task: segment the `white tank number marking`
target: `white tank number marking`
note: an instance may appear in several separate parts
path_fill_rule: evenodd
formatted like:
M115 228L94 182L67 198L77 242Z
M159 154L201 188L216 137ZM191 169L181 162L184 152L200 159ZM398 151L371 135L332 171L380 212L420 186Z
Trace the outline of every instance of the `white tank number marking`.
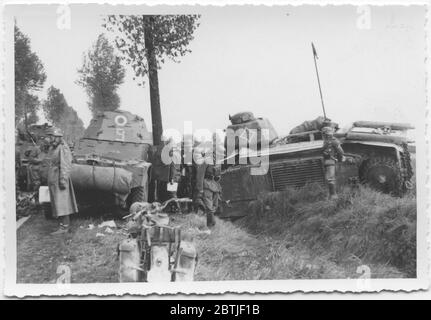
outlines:
M125 129L123 128L127 123L127 119L125 116L121 115L117 115L114 119L114 121L117 127L116 130L117 137L116 138L117 141L121 141L124 142L125 140Z

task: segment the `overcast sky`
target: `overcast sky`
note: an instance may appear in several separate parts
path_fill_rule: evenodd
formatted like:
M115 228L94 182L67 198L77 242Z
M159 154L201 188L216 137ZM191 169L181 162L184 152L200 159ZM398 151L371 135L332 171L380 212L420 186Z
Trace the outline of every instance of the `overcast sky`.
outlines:
M310 42L314 41L319 57L318 64L327 113L330 118L342 124L357 120L374 120L418 123L425 115L425 6L370 7L370 29L358 28L364 13L353 6L302 6L298 7L200 7L200 25L190 46L191 53L181 59L181 63L166 62L159 73L161 103L164 128L182 128L184 120L193 121L193 128L225 128L228 123L228 115L245 110L253 111L256 116L269 118L279 134L286 134L294 126L305 120L314 118L322 113ZM32 47L44 64L47 76L45 90L52 85L60 89L69 104L74 107L87 126L91 117L84 89L76 84L77 70L81 65L83 53L88 50L99 34L105 31L101 26L104 12L97 7L71 6L71 30L57 29L57 6L22 6L16 16L17 25L31 40ZM151 124L148 86L140 87L132 80L133 72L128 67L126 79L119 91L121 108L140 115L146 119L147 125ZM46 91L40 94L43 99L46 95Z

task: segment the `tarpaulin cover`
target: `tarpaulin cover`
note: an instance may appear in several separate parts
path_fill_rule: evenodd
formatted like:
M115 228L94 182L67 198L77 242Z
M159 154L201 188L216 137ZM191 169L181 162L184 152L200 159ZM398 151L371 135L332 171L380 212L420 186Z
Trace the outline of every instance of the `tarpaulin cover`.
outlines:
M72 181L75 188L79 189L98 190L116 193L119 194L127 194L130 192L132 181L132 173L122 168L94 166L81 164L73 164L71 174Z
M407 141L406 137L381 134L366 133L352 132L348 132L346 136L347 140L369 141L380 142L389 143L400 144Z

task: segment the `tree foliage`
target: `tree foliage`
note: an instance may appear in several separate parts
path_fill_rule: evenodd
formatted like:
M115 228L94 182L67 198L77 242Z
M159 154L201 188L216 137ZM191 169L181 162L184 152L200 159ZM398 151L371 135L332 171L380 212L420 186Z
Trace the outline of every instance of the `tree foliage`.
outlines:
M52 86L48 89L47 98L43 104L43 109L46 119L52 123L55 127L60 128L63 132L64 138L69 144L73 144L81 138L84 131L84 126L82 121L79 117L77 113L72 107L68 105L64 96L59 89Z
M38 97L34 95L24 91L20 91L19 93L15 92L15 124L22 127L25 126L25 119L27 119L26 123L29 125L37 123L39 119L37 112L40 108L40 101Z
M143 77L149 73L148 57L153 47L158 70L167 58L179 63L179 58L190 52L188 45L194 37L193 35L195 30L199 25L198 20L200 15L113 15L109 15L105 21L104 27L111 31L115 32L116 36L115 41L117 48L121 51L126 62L131 65L134 70L137 77ZM146 34L151 36L151 48L148 44L148 39L144 39Z
M22 123L27 118L27 125L38 121L37 112L40 106L39 100L34 94L34 92L40 90L43 86L46 80L46 76L43 65L37 55L31 51L31 47L29 38L21 32L15 24L14 32L15 62L15 120L16 124Z
M110 15L105 20L104 27L115 34L115 44L122 54L123 58L133 69L139 81L138 85L144 84L144 77L148 75L150 91L150 96L153 136L153 143L158 146L161 142L161 138L163 130L160 103L158 80L158 70L167 58L179 63L178 59L191 50L188 47L190 41L194 38L193 34L198 25L199 15Z
M79 76L77 83L84 87L90 99L88 105L94 116L98 111L112 111L118 109L120 105L120 99L116 91L123 82L125 74L125 70L121 63L121 59L114 54L114 48L103 34L100 34L93 46L84 56L82 68L78 70Z

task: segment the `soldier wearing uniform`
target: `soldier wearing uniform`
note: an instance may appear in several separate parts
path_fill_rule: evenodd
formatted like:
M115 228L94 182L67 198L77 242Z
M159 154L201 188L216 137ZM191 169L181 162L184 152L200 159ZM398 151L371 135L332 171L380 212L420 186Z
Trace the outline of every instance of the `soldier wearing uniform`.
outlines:
M41 163L43 159L43 155L41 149L39 145L35 145L26 150L25 155L28 159L29 163L27 167L27 173L28 189L32 191L38 191L41 184L40 167Z
M214 161L213 154L207 156L201 146L197 146L194 151L195 156L194 167L194 190L193 201L197 211L204 210L207 218L207 227L211 227L215 225L215 219L214 215L219 207L219 201L221 197L220 172L220 166L211 164Z
M48 177L48 184L53 216L61 219L60 228L51 234L53 235L62 234L68 232L70 223L70 215L78 212L78 210L73 187L70 175L72 164L72 156L69 148L67 144L62 138L62 134L60 130L51 128L48 134L48 139L51 146L48 155L49 166Z
M211 227L215 225L215 219L214 215L219 207L219 203L221 191L221 187L219 181L220 176L219 171L216 166L212 165L206 165L202 191L200 194L200 199L199 203L201 203L205 210L207 222L207 227Z
M180 170L179 161L174 160L170 163L165 163L163 156L164 148L169 148L169 157L175 157L174 146L172 140L162 136L162 145L155 147L153 151L152 158L152 167L151 190L149 200L151 201L164 202L177 195L167 191L167 187L169 183L178 183L180 176Z
M332 127L336 129L338 128L338 124L332 121L328 118L322 117L324 116L320 116L313 120L305 121L301 124L295 127L290 131L289 135L295 135L293 136L289 137L289 142L292 143L305 141L309 141L309 138L305 135L294 136L303 133L314 131L322 131L323 128L328 126ZM317 139L321 138L318 135L316 138Z
M322 130L323 139L324 143L323 148L323 153L325 172L325 177L328 187L329 195L329 199L333 199L337 198L336 191L336 183L335 166L337 161L344 162L344 152L338 139L334 137L334 128L330 126L325 126Z

